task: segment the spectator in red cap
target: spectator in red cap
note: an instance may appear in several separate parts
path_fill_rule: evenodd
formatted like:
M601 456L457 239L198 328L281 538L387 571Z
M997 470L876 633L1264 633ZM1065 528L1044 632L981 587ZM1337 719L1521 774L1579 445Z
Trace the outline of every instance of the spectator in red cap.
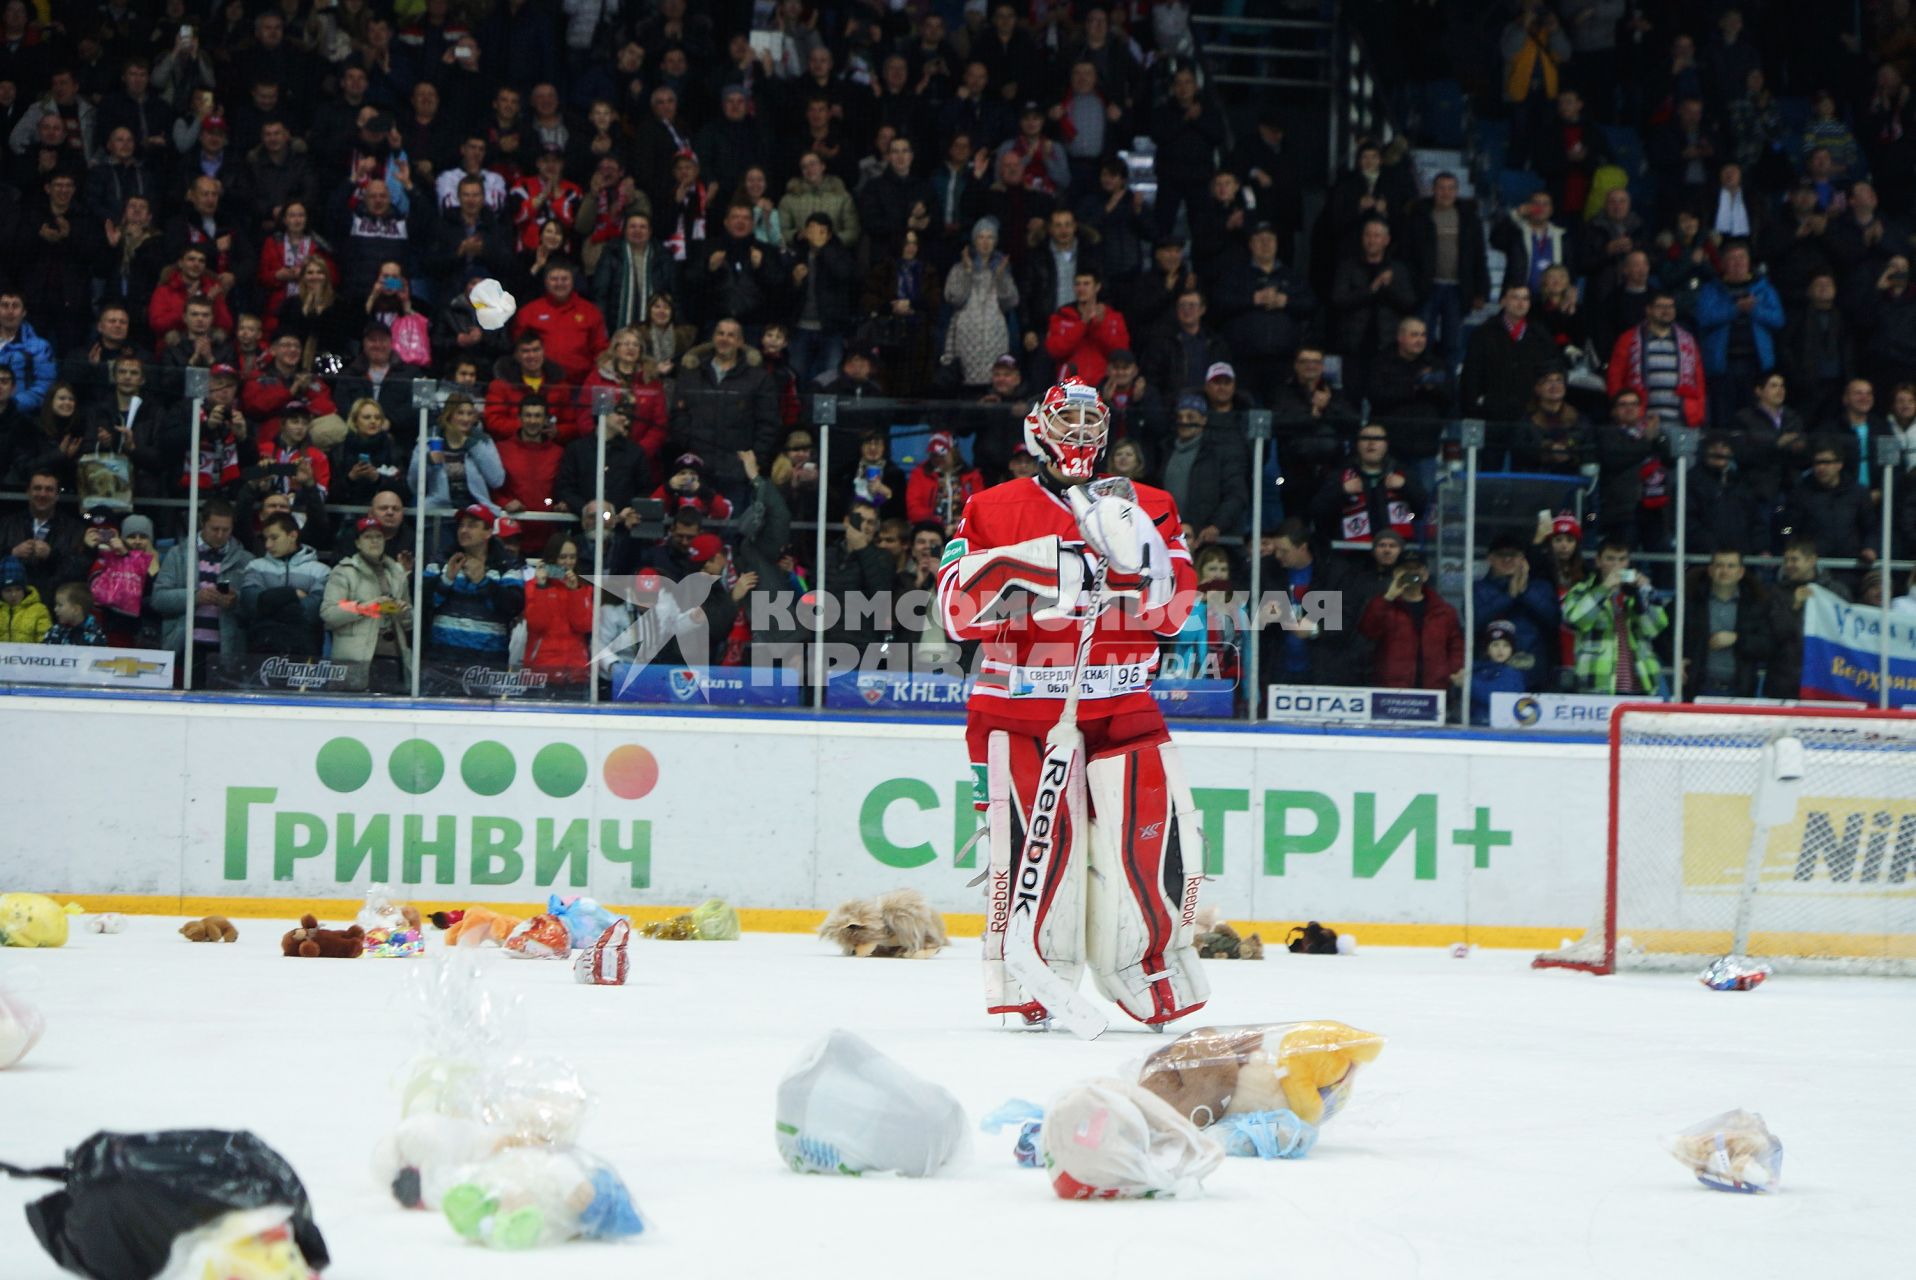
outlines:
M569 259L552 259L543 274L544 296L521 305L513 321L515 335L536 334L541 338L546 359L559 368L567 384L579 385L593 371L595 358L608 344L605 322L600 309L575 291L576 269Z
M341 663L364 664L370 669L364 686L380 692L402 692L409 688L411 620L410 592L406 570L389 552L388 526L371 514L353 523L353 552L341 559L327 579L319 618L331 635L330 658Z
M501 515L496 518L494 535L498 542L514 560L523 559L524 526L520 521L509 515Z
M950 432L937 431L929 437L926 460L913 470L907 483L906 518L913 523L935 522L944 526L948 535L954 531L969 499L985 487L981 474L966 464Z
M493 491L493 499L507 514L563 512L569 508L555 497L556 482L564 451L554 438L553 423L545 402L530 398L519 405L517 433L494 442L505 474L505 482ZM526 534L527 547L536 554L545 546L552 527L544 522L534 522L535 527Z
M1050 314L1044 348L1058 366L1060 376L1071 375L1095 387L1103 381L1110 353L1129 348L1131 337L1123 315L1101 301L1102 277L1096 267L1086 262L1078 267L1073 278L1074 301Z
M476 660L501 668L507 664L511 626L524 610L524 582L516 560L493 539L495 519L490 509L476 503L460 511L455 522L457 549L442 563L429 564L424 571L429 626L426 652L432 656L461 661Z
M1570 590L1589 575L1589 566L1582 552L1583 525L1576 515L1565 512L1554 515L1540 514L1528 556L1532 575L1550 586L1556 596L1559 608ZM1557 639L1546 660L1559 671L1569 672L1575 668L1576 633L1567 626L1559 625Z

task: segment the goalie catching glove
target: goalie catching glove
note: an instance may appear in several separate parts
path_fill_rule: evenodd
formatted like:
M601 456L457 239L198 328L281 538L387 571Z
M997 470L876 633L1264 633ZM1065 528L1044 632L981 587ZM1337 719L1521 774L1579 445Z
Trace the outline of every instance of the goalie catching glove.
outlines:
M1067 490L1069 502L1087 546L1106 563L1105 587L1108 598L1135 598L1147 609L1161 608L1170 601L1176 587L1167 544L1147 513L1134 501L1135 493L1128 482L1116 477Z

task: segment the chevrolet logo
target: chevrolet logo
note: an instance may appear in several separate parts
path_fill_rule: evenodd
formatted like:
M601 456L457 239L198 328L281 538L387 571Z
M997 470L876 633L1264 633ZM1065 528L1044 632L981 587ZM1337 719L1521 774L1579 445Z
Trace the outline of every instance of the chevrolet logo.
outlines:
M123 679L129 679L163 670L163 664L125 656L110 659L96 660L91 664L90 670L98 672L103 671L108 674Z

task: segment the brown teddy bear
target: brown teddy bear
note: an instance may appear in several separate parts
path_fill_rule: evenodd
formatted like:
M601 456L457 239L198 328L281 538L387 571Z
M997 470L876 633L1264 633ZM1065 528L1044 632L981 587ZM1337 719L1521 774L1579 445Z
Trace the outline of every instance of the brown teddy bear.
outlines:
M232 943L236 941L238 935L235 926L224 916L213 915L187 922L178 931L190 942Z
M282 937L282 954L289 957L356 958L362 954L364 947L364 930L356 924L342 931L322 928L314 915L302 915L299 927L289 931Z

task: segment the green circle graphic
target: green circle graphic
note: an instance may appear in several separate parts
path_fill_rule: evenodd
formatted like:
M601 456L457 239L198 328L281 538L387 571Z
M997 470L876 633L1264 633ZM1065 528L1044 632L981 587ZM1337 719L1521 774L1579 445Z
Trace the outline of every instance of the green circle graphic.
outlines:
M394 785L408 794L420 795L432 791L443 779L445 768L444 758L438 748L429 742L415 738L403 742L394 748L389 760L389 774Z
M501 794L512 784L516 771L516 763L509 749L497 741L481 741L467 749L461 760L461 776L468 788L477 795L489 797Z
M539 790L554 798L564 798L574 795L584 786L587 776L587 764L583 753L569 743L551 743L537 752L532 763L532 777Z
M372 775L373 759L368 748L358 740L347 736L329 740L318 752L315 763L316 773L322 784L330 790L339 793L350 793L365 785Z

